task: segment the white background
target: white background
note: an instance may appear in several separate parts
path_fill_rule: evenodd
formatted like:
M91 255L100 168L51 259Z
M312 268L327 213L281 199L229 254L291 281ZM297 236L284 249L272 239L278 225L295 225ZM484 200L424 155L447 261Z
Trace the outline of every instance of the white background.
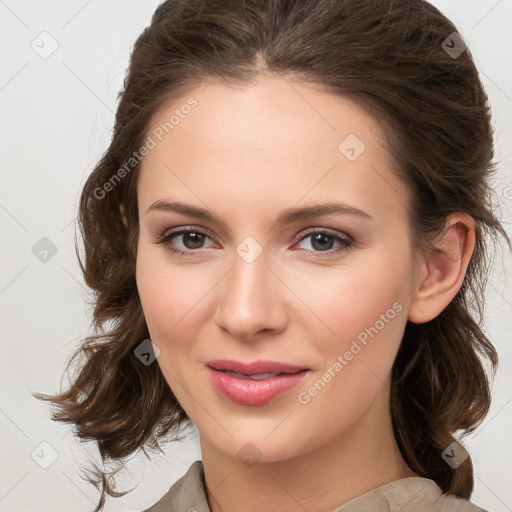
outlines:
M81 186L110 141L117 101L132 44L149 21L160 0L131 1L68 0L64 1L0 0L0 126L1 162L0 215L2 259L0 282L1 323L0 468L0 511L91 511L97 497L95 489L80 478L76 469L84 457L70 433L70 427L50 421L47 403L34 400L29 391L55 392L58 388L66 360L78 341L90 332L87 302L90 298L83 284L74 251L75 216ZM465 442L473 455L476 479L472 501L491 512L512 511L512 413L511 276L511 255L505 250L496 256L493 276L487 288L485 329L501 355L501 366L494 385L492 410L480 430ZM512 0L439 0L432 2L452 19L473 53L492 106L499 164L495 185L506 229L511 233L512 201ZM186 443L166 445L166 456L156 457L151 464L139 456L131 460L130 471L120 483L124 486L141 484L124 498L108 501L106 510L139 511L152 504L201 456L195 435ZM46 30L59 45L55 52L44 60L30 46ZM50 238L58 252L44 264L32 252L32 248L42 237ZM53 452L58 457L48 469L43 469L35 461L50 463ZM46 39L45 48L51 48L51 39Z

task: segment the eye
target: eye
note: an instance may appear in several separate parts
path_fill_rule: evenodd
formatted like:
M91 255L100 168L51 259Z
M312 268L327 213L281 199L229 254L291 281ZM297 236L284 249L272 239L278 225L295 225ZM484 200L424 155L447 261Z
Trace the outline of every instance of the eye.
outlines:
M192 228L183 228L164 233L163 235L156 237L156 244L161 244L172 253L182 255L189 255L200 252L199 249L205 249L204 244L206 239L211 239L208 234L199 229L191 227ZM312 249L304 249L314 257L322 257L321 254L326 253L329 255L343 251L347 251L356 244L351 238L339 236L339 234L322 229L308 232L301 237L295 245L296 245L310 238ZM181 237L183 248L177 248L174 243L175 239ZM333 250L331 249L337 242L338 248Z
M343 237L335 233L324 230L320 230L310 231L300 238L298 242L299 243L310 238L310 244L313 250L307 249L305 250L310 253L315 257L322 257L317 253L326 253L330 254L337 253L341 251L347 251L356 244L352 239ZM339 244L338 249L331 250L335 243Z
M202 245L206 238L210 238L206 233L196 228L182 229L184 228L166 233L161 236L157 237L156 244L164 245L170 252L182 255L198 252L197 249L203 249ZM175 247L173 244L174 239L182 236L182 242L185 246L185 250Z

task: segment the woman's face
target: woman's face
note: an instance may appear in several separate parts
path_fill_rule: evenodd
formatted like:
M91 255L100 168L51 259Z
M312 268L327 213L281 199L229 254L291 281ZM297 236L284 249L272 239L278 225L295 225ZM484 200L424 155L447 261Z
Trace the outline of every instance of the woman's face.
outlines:
M265 461L285 460L342 439L369 418L387 411L391 368L404 331L416 275L408 229L408 192L394 174L391 160L383 145L378 122L349 100L279 78L262 78L257 84L236 89L215 81L190 92L154 118L138 185L140 228L136 273L138 289L152 341L161 351L157 360L170 387L200 433L202 441L233 457L245 455Z

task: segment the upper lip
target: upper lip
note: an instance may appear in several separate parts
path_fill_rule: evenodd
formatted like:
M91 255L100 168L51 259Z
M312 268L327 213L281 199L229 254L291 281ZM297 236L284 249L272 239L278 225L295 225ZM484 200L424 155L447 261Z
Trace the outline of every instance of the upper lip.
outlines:
M252 362L245 363L233 360L221 359L223 360L216 360L208 361L206 365L216 370L226 370L235 372L244 375L255 375L265 373L295 373L302 370L306 370L306 368L282 362L263 360L259 360Z

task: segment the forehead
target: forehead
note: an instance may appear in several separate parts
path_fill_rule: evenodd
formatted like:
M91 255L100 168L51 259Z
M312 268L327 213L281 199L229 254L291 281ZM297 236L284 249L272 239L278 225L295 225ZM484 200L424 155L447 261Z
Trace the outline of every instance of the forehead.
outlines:
M255 208L270 204L272 197L284 203L280 206L290 206L300 200L333 199L357 201L376 213L383 206L402 215L407 205L407 190L393 172L394 161L385 146L377 115L373 116L351 99L323 91L319 87L285 78L267 76L250 85L234 87L217 80L203 84L176 98L154 116L148 134L154 141L154 148L144 157L139 183L139 197L142 209L158 199L177 194L197 201L200 196L221 198L220 205L228 198L232 205L238 203Z

